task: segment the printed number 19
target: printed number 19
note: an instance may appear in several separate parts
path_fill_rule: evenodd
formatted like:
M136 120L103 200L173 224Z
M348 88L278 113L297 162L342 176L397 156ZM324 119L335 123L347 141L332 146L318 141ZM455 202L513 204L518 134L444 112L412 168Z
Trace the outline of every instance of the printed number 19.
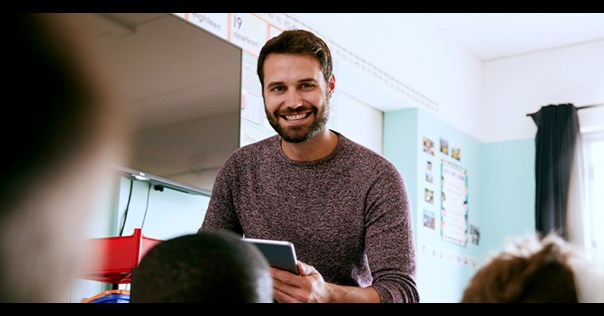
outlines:
M240 29L242 24L242 18L240 16L234 15L234 22L233 20L234 26L235 28Z

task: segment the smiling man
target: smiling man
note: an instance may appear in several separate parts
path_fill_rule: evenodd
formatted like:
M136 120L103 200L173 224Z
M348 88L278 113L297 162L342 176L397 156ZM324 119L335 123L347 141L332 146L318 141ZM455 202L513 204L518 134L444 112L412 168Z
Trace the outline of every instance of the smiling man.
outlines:
M258 60L257 71L261 85L267 119L278 134L258 142L240 148L231 155L217 176L206 215L200 231L230 230L249 238L284 240L292 242L296 247L299 275L272 267L274 297L277 302L420 302L415 280L416 262L408 193L402 177L392 163L382 156L326 127L330 111L329 102L335 90L336 80L332 70L331 52L325 42L310 32L303 30L287 30L267 42L261 50Z

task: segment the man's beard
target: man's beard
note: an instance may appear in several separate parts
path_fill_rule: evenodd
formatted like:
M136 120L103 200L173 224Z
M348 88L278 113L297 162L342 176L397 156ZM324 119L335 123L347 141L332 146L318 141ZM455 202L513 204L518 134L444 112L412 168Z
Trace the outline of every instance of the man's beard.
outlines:
M273 128L281 137L284 141L291 143L300 143L311 139L321 132L325 127L329 118L329 114L330 110L329 105L329 98L327 97L322 107L317 110L315 108L311 114L316 116L310 126L302 125L284 128L279 123L280 116L276 113L269 113L265 105L265 113L270 124ZM296 112L291 113L295 114Z

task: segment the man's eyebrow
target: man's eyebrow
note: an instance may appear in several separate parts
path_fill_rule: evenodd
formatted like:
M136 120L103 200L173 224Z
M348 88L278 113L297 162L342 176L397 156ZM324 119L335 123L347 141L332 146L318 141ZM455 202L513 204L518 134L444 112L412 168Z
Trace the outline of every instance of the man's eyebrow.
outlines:
M313 78L304 78L306 79L302 79L298 81L300 83L313 82L313 83L317 81Z
M268 88L275 86L282 85L285 83L281 81L276 81L274 82L270 82L267 84L267 88Z
M298 80L297 83L308 83L310 82L315 83L318 81L313 78L312 77L310 78L306 78ZM282 81L275 81L267 84L266 87L269 88L276 86L282 85L286 84Z

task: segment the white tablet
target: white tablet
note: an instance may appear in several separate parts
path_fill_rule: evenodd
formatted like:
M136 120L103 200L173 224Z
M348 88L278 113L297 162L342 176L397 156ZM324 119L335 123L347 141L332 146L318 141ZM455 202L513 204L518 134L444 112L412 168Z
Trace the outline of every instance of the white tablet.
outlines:
M297 267L297 260L293 243L286 241L281 241L262 239L242 238L243 241L254 244L261 252L265 257L270 265L277 268L289 271L295 274L299 274Z

